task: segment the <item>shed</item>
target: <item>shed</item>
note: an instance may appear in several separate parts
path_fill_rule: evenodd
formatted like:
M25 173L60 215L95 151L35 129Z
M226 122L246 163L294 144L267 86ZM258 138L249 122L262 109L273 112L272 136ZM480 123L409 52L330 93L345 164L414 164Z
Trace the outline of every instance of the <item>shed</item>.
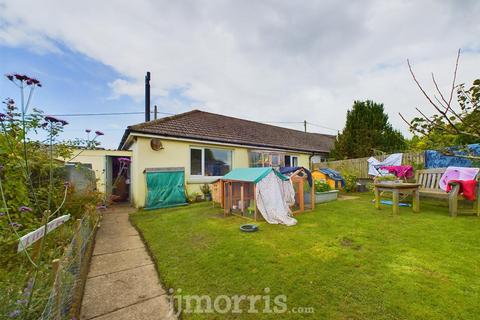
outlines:
M297 221L293 218L290 208L295 202L295 192L289 178L271 167L263 168L241 168L232 170L222 178L223 201L224 215L233 214L248 218L258 219L258 211L263 217L268 223L275 224L295 225Z

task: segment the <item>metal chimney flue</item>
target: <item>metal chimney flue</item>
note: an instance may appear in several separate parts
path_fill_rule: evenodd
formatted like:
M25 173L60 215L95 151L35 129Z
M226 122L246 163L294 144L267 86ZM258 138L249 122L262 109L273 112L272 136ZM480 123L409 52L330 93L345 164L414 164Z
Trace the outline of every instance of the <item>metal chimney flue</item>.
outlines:
M145 78L145 120L146 122L150 121L150 81L151 77L150 76L150 72L147 72Z

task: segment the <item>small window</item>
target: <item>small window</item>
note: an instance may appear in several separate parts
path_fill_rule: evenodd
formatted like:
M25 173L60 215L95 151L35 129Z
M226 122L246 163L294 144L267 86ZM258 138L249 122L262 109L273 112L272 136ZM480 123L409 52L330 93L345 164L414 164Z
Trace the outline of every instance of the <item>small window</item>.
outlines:
M285 166L286 167L290 167L291 165L291 156L289 155L285 155L285 160L284 158Z
M298 157L296 156L291 156L291 166L293 167L297 167L298 165Z
M202 149L193 149L193 147L190 151L191 155L190 154L191 159L190 163L191 165L190 170L190 174L193 175L202 175Z
M297 167L298 165L298 157L296 156L286 155L284 159L285 159L285 167Z

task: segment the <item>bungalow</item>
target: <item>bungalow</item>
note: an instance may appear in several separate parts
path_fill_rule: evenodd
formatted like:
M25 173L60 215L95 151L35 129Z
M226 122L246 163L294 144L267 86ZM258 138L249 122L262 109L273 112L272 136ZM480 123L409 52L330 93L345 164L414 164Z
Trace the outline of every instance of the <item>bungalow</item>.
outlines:
M126 129L118 149L131 152L130 182L131 200L136 207L144 207L147 191L145 172L158 168L181 168L184 172L186 185L189 192L199 192L202 184L209 183L224 175L234 168L251 167L268 167L297 166L310 167L312 163L318 162L327 157L333 145L335 136L304 132L197 110L130 126Z

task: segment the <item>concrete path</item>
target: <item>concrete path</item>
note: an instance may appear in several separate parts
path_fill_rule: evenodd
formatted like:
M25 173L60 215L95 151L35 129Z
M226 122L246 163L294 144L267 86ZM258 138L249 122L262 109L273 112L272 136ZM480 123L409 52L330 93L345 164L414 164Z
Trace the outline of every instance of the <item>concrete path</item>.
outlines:
M145 246L136 230L129 222L127 215L135 210L126 206L118 206L106 211L101 222L101 226L97 233L95 246L82 302L81 319L110 320L142 320L175 319L165 291L160 284L153 262L147 252Z

